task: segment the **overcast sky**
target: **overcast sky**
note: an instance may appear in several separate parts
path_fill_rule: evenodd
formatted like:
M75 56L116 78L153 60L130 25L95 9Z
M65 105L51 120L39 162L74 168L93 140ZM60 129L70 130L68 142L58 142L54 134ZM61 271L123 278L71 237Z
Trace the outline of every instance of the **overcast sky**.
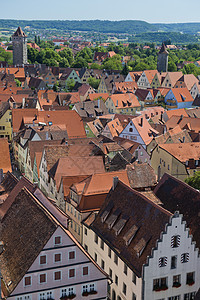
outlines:
M161 23L192 22L200 22L200 0L142 0L97 0L99 1L91 0L32 0L34 1L26 0L0 0L0 19L41 19L43 20L48 19L77 20L89 20L93 19L110 20L142 20L152 23L163 22Z

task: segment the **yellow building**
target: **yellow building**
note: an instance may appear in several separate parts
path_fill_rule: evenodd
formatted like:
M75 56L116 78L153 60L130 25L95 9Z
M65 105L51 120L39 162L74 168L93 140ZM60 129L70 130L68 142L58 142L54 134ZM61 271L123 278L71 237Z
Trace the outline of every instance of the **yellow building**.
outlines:
M12 113L9 107L9 103L7 102L3 102L1 103L0 104L0 138L8 138L8 141L11 141L12 139Z
M200 142L192 143L161 144L156 146L152 152L151 159L151 165L158 177L158 181L165 173L167 173L179 179L184 181L188 176L193 176L196 171L200 170Z
M119 114L134 115L137 110L138 112L141 108L141 106L137 98L134 94L130 93L125 93L127 94L114 94L109 97L106 101L105 103L106 107L107 108L109 113Z

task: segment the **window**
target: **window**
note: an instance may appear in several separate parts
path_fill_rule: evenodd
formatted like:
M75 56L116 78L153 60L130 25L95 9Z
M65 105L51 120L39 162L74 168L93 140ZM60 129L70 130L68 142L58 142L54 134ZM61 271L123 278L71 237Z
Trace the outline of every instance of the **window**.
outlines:
M180 287L181 285L181 275L177 275L173 276L173 287Z
M68 288L66 288L61 290L61 297L69 296L70 295L74 295L75 293L75 289L72 287Z
M180 300L180 298L181 300L180 295L178 295L176 296L168 297L168 300Z
M112 269L109 268L109 275L111 279L112 277Z
M88 247L85 243L84 246L84 247L87 252L88 252Z
M98 243L98 237L96 233L94 239L94 240L97 245Z
M184 300L191 300L195 299L195 292L190 293L184 294Z
M167 257L160 257L159 260L159 267L163 267L167 265Z
M61 238L62 237L59 236L55 237L54 242L55 245L60 245L61 243Z
M26 276L24 279L24 285L26 286L30 286L31 284L31 276Z
M84 293L88 292L88 285L83 285L82 290L83 294Z
M83 273L84 277L86 275L88 275L89 271L88 270L88 266L84 267L83 268Z
M55 254L54 257L54 262L60 262L61 260L61 254L59 253L60 254Z
M136 283L136 276L133 272L132 274L132 281L135 285Z
M115 275L115 283L118 287L118 277L119 276Z
M114 262L117 266L118 264L118 257L115 253L114 255Z
M90 284L89 288L90 286L90 292L95 291L95 284Z
M100 246L103 251L104 249L104 243L102 239L101 241L101 245Z
M123 292L126 296L127 288L127 287L125 283L123 283Z
M195 283L194 279L195 275L194 277L195 273L193 272L189 272L191 273L187 273L186 280L186 284L191 285L193 285Z
M127 275L127 273L128 269L126 264L124 264L124 274Z
M0 130L5 130L5 126L0 126Z
M174 235L176 236L172 236L171 241L171 247L174 248L179 247L180 243L180 235Z
M136 300L136 296L133 292L132 295L132 300Z
M129 132L133 132L133 128L129 128Z
M111 259L111 250L112 249L108 248L108 255Z
M172 256L171 259L171 269L175 269L177 266L177 256Z
M167 285L167 277L163 277L163 278L154 279L153 282L153 290L155 291L166 290L168 288Z
M74 259L75 259L75 251L70 251L69 254L69 260Z
M95 252L94 259L96 263L97 261L97 254Z
M189 253L185 253L181 254L181 263L185 263L189 261Z
M43 255L41 256L40 257L40 265L45 264L47 263L46 256L47 255Z
M86 236L87 234L87 229L85 227L84 232Z
M104 260L101 260L101 268L104 269L105 268L105 264Z
M61 271L56 271L58 272L54 272L54 280L61 280Z
M40 274L39 277L39 283L46 283L46 274Z
M69 278L75 277L75 269L69 269Z

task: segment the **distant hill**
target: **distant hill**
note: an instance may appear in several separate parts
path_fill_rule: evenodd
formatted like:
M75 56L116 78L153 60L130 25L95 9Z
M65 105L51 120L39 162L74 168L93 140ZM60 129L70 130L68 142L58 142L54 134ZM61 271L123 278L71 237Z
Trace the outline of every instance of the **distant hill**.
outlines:
M82 21L74 20L64 20L66 21L58 20L18 20L4 19L0 19L0 28L15 28L19 26L23 27L29 26L33 29L46 29L67 30L94 31L104 33L119 33L138 34L150 32L156 32L160 31L169 32L182 32L186 34L190 34L194 35L200 32L200 23L185 23L163 24L159 23L151 24L147 22L143 21L131 20L118 21L98 20L80 20Z

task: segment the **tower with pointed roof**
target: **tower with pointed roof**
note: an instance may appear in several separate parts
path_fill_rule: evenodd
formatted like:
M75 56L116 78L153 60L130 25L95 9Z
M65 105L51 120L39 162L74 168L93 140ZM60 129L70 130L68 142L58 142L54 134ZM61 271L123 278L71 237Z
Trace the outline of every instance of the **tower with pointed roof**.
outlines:
M168 68L168 54L169 54L164 43L163 43L161 48L158 54L157 63L157 68L158 72L167 72Z
M13 65L20 66L24 64L27 64L27 37L20 27L18 27L18 28L14 34L12 35L13 53Z

